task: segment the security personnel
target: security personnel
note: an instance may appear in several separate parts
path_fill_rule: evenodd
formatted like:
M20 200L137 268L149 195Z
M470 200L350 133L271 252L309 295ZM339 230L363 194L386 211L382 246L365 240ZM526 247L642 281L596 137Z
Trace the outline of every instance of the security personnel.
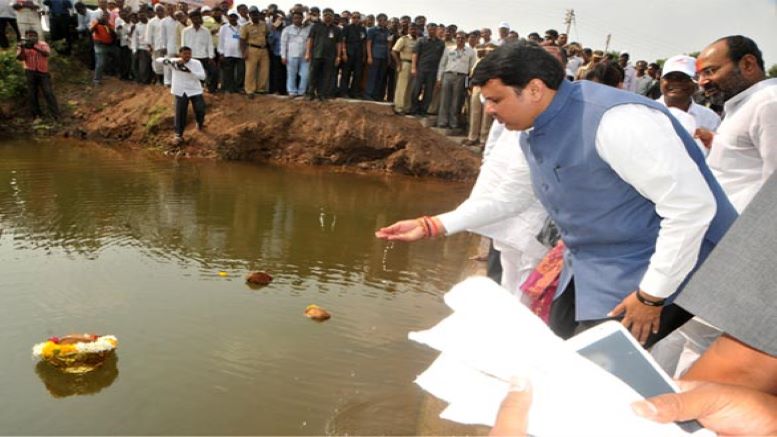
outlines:
M241 48L245 61L245 91L248 96L253 96L254 93L262 94L267 93L268 89L269 71L270 61L267 42L269 30L264 18L256 6L252 6L249 10L249 15L251 22L243 26L240 31L240 40Z

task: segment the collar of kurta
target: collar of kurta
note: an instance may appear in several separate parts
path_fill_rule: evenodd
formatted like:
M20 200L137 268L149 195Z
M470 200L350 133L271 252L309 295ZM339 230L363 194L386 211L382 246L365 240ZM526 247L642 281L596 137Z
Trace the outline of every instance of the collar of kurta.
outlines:
M553 99L548 107L540 114L537 117L534 121L533 127L538 129L549 123L564 107L571 94L573 85L565 80L562 81Z
M777 78L770 79L766 79L758 82L727 101L724 106L724 111L727 116L731 116L736 111L754 94L760 90L769 86L777 86Z

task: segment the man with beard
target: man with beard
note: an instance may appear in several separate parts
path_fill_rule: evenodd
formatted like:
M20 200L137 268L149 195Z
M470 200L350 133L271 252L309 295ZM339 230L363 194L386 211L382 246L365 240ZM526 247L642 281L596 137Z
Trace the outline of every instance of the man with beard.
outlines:
M714 136L708 163L713 173L737 210L741 212L777 167L777 79L767 79L761 52L755 42L745 36L737 35L721 38L704 49L698 58L697 67L700 85L708 96L724 104L725 118Z

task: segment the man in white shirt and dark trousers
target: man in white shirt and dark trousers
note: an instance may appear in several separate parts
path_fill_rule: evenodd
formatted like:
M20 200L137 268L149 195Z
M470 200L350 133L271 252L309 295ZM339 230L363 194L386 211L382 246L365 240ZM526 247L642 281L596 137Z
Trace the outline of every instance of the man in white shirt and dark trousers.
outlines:
M466 80L476 61L476 53L472 48L466 45L467 36L465 32L456 32L456 46L445 49L439 64L437 80L441 87L440 104L437 122L437 128L445 128L458 129L460 112L466 93Z
M479 86L486 101L486 110L509 129L523 131L518 141L529 165L535 193L559 229L566 247L564 268L550 313L550 327L563 339L611 318L619 319L646 348L690 319L692 315L671 303L697 265L706 258L738 215L708 168L694 139L664 106L636 94L587 81L567 82L563 65L541 47L521 42L501 46L480 62L473 75L472 84ZM489 221L499 221L499 213L489 215Z
M201 14L197 9L189 14L190 19L192 24L184 29L182 33L182 45L191 48L192 52L192 57L200 62L206 71L208 91L212 93L217 91L218 85L217 74L215 70L215 64L214 59L215 55L215 51L211 34L203 25L203 19Z
M192 50L186 46L182 46L179 51L179 58L159 58L155 61L163 64L171 69L172 73L171 92L174 96L175 106L175 116L174 120L175 130L175 143L179 145L183 138L183 134L187 121L188 104L190 100L194 111L198 131L204 129L205 114L205 104L201 82L206 79L206 73L200 61L192 58Z
M228 23L222 26L219 31L219 36L218 51L221 57L222 91L230 93L239 93L243 88L243 82L245 75L245 67L242 50L240 48L240 26L238 23L239 15L233 11L228 14Z

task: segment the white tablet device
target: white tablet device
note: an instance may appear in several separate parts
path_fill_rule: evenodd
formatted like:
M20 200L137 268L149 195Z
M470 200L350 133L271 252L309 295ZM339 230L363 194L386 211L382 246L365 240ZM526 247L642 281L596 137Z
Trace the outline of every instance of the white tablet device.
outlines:
M578 353L620 379L641 395L646 398L668 393L680 391L676 384L663 370L653 358L618 321L608 321L583 332L571 338L567 341ZM677 422L678 426L687 432L693 433L703 428L696 420L684 422Z

